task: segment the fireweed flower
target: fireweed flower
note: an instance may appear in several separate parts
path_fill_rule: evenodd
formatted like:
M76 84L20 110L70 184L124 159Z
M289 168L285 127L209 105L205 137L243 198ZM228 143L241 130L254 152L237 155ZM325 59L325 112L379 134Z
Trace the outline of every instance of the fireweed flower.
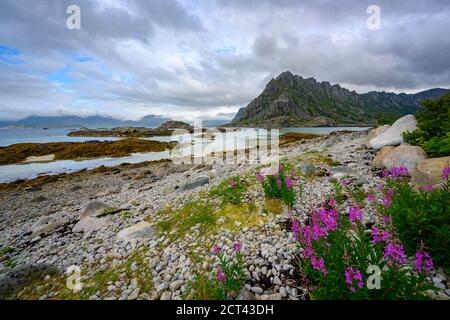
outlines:
M387 195L386 194L383 198L383 204L385 208L389 208L391 206L392 202L393 201L391 197Z
M232 178L230 178L229 183L230 188L234 188L235 186L235 180Z
M405 177L410 175L408 168L404 166L400 166L398 167L392 167L391 169L387 170L388 169L383 170L382 175L383 178L387 178L388 177L394 179L398 178L399 177Z
M286 186L288 189L291 189L293 185L293 181L288 177L287 176L285 180Z
M259 172L257 172L256 175L257 179L259 183L262 183L264 179L264 176Z
M347 209L347 213L349 214L349 218L352 223L356 221L362 221L363 217L362 216L361 209L358 207L351 207Z
M294 235L294 237L298 242L299 238L299 231L300 233L299 223L296 221L295 220L292 224L292 231Z
M372 243L376 244L380 242L388 242L391 236L389 232L385 231L381 232L378 228L374 228L371 230L372 236Z
M443 170L442 174L442 178L444 181L448 181L449 180L450 172L450 167L445 167Z
M345 179L343 179L342 181L341 179L341 184L344 186L348 186L349 185L349 181Z
M226 279L225 275L222 270L221 267L218 267L217 278L219 282L221 282L225 281L225 277Z
M401 264L405 263L406 261L404 250L402 245L397 245L393 243L388 243L384 248L384 258L388 260L387 264L389 265L393 265L398 266Z
M312 257L315 253L313 249L311 247L307 247L303 250L303 254L304 258L308 259Z
M338 211L334 209L326 210L322 208L319 208L317 212L323 224L325 225L326 231L332 231L337 229L338 228L338 224L337 220L338 216Z
M318 258L316 256L312 256L311 259L311 261L313 268L321 272L326 276L328 273L328 272L324 264L324 262L323 258L316 259Z
M335 208L337 204L335 200L336 199L330 199L328 202L329 206L333 208Z
M213 247L212 251L215 255L219 254L220 250L217 244L216 243Z
M415 255L415 270L419 272L423 271L428 274L431 270L433 267L433 262L431 257L429 253L424 251L417 251Z
M364 285L361 272L356 268L350 267L348 267L345 272L344 274L345 276L346 282L350 287L351 292L356 292L356 287L361 288L364 286Z
M242 244L240 242L236 242L234 245L234 251L236 252L240 252L242 248Z
M370 202L374 202L376 199L375 195L373 193L369 193L367 196L367 201Z

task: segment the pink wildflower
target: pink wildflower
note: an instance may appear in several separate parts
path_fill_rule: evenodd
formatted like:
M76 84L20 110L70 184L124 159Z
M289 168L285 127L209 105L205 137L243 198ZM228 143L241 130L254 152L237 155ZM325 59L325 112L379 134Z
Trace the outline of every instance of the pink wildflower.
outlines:
M236 252L240 252L242 248L242 245L239 241L235 243L234 246L234 251Z
M387 195L386 194L383 198L383 204L385 208L389 208L391 205L393 201L391 197Z
M431 257L429 253L424 251L417 251L415 257L415 269L419 272L423 271L428 274L431 270L433 267L433 262Z
M289 190L290 189L292 188L293 184L292 180L288 177L287 176L285 180L286 186Z
M372 236L373 238L372 243L376 244L380 242L388 242L391 236L389 232L385 231L381 232L378 228L374 228L371 230Z
M264 176L259 172L257 172L256 175L257 179L259 183L262 183L264 179Z
M346 282L350 287L351 292L356 292L356 288L354 287L362 288L364 284L363 281L361 272L357 269L352 267L348 267L345 272L345 276Z
M299 238L299 231L300 233L299 223L296 221L295 220L292 224L292 231L294 235L294 237L298 242Z
M367 196L368 203L369 202L374 202L376 199L375 195L373 193L369 193Z
M390 243L385 246L384 250L385 250L384 254L384 258L388 260L387 264L389 265L393 265L398 266L406 262L404 250L402 245L397 245L393 243Z
M212 251L215 255L219 254L220 250L217 244L216 243L213 247Z
M442 179L446 181L450 180L449 179L450 173L450 167L445 167L443 170L442 175Z
M229 183L230 188L234 188L235 186L235 180L232 178L230 178Z
M321 272L326 276L328 273L328 272L324 265L324 261L323 258L316 259L318 258L316 256L312 256L311 259L311 261L313 268Z
M358 207L351 207L347 209L348 215L349 213L349 218L352 223L356 221L362 221L363 217L362 216L361 209Z
M217 278L219 282L221 282L225 281L226 277L221 268L222 267L218 267Z

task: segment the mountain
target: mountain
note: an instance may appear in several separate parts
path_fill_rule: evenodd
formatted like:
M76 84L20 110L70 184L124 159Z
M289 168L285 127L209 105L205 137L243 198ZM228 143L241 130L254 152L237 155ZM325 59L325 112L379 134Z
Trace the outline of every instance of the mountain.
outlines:
M8 127L9 126L13 124L13 122L5 121L0 121L0 128Z
M269 127L292 126L329 126L374 124L378 117L388 115L398 117L410 113L414 113L421 107L420 100L427 98L433 98L438 97L450 90L446 89L433 89L413 94L399 94L375 91L363 94L359 94L337 85L332 85L328 82L318 82L313 78L305 79L288 71L281 73L277 78L270 80L261 94L249 103L246 108L240 109L230 125L239 126L265 126Z
M20 127L42 128L46 127L51 128L75 127L102 128L124 127L128 126L141 127L148 127L153 128L157 127L166 121L170 120L170 119L154 115L148 115L137 121L115 119L110 117L94 116L87 117L71 116L57 116L51 117L35 116L31 116L13 123L8 123L8 125L12 125Z

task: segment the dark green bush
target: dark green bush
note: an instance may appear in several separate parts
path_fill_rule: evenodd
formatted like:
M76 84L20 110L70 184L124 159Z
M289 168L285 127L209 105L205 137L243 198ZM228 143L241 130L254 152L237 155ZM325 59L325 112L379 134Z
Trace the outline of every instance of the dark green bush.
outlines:
M388 184L395 192L392 198L392 202L387 208L383 208L383 213L392 216L392 222L398 233L400 239L404 245L407 254L413 254L415 250L422 242L427 248L437 265L441 266L450 272L450 214L450 189L448 181L444 183L441 188L433 191L427 190L417 190L410 186L407 180L397 179L388 181Z
M450 94L447 94L435 100L424 100L422 104L424 108L416 113L416 116L418 129L412 132L407 132L403 134L404 141L410 144L421 146L427 153L430 156L438 157L450 155Z

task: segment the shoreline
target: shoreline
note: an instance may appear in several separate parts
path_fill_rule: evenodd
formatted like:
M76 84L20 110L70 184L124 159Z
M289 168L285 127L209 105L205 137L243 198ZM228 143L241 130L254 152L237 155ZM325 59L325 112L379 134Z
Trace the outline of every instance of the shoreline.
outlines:
M289 224L288 211L275 205L266 203L254 175L264 164L225 165L221 164L200 165L175 165L166 161L103 168L38 179L28 186L0 189L3 204L0 216L0 243L2 247L0 258L0 293L3 283L16 284L14 292L7 292L8 296L23 299L74 299L109 300L182 299L189 282L197 271L208 272L215 266L210 253L211 247L217 242L225 252L231 252L235 241L242 242L247 261L245 289L258 300L273 299L301 300L310 298L307 289L295 273L295 260L299 252ZM300 222L308 218L310 209L320 206L334 187L326 173L344 170L349 173L349 182L364 189L375 188L382 180L378 170L371 168L375 152L364 147L367 131L332 133L320 138L287 144L280 147L280 157L297 168L313 166L318 173L310 177L301 177L302 195L298 200L292 213ZM245 195L245 202L254 204L221 208L220 202L211 195L212 191L229 178L238 176L249 185ZM214 221L206 230L195 222L176 219L174 214L190 203L201 203L206 200L212 203ZM85 287L79 294L66 289L64 272L71 265L80 266ZM108 208L91 221L83 232L77 231L87 208L102 207ZM31 273L36 276L24 284L18 284L12 274L26 276ZM364 220L369 223L375 219L374 212L366 208ZM54 221L42 229L42 221ZM162 227L171 221L170 228ZM135 234L131 230L143 230ZM99 223L99 228L91 229Z

